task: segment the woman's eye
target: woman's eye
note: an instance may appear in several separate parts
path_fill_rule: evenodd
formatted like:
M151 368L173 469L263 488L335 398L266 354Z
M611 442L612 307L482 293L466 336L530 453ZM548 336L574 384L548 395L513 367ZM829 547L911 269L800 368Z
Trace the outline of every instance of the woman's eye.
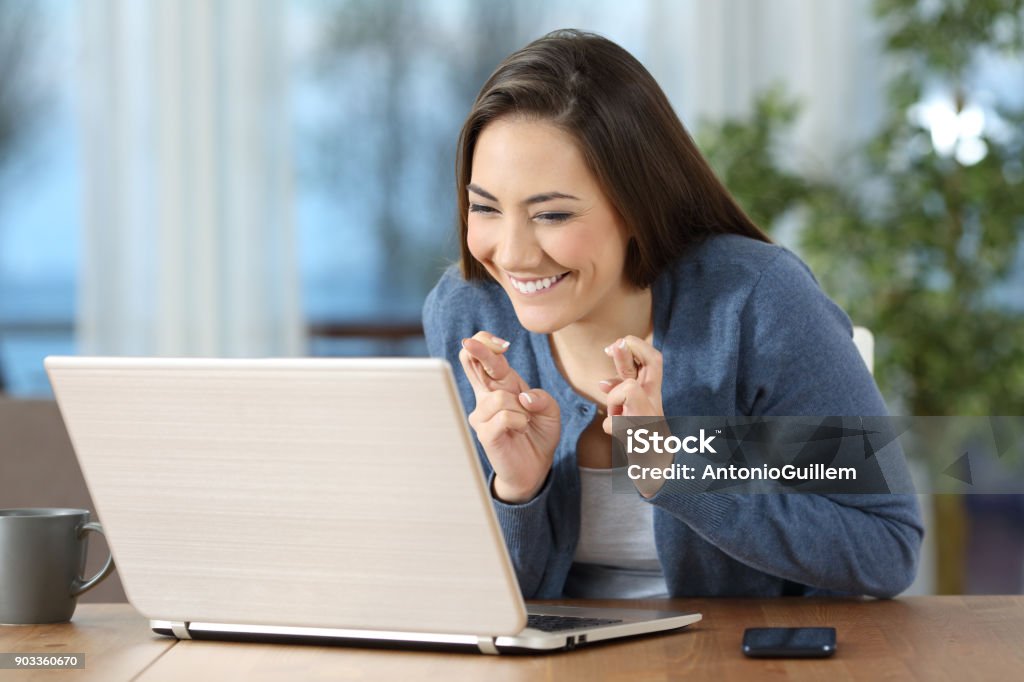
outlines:
M469 206L469 212L471 213L490 214L494 214L498 211L492 207L484 205L472 203Z
M549 212L545 213L542 213L535 216L535 220L550 223L560 223L565 221L572 217L572 213L554 212Z

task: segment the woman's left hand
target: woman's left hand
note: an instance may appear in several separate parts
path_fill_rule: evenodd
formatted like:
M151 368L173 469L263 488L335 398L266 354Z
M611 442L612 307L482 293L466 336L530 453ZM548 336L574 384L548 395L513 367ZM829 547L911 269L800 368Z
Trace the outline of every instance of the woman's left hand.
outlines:
M612 416L628 416L659 417L664 416L662 401L662 354L648 342L636 336L627 336L611 344L605 351L613 360L617 377L599 383L600 389L607 394L607 415L602 425L605 432L612 435Z

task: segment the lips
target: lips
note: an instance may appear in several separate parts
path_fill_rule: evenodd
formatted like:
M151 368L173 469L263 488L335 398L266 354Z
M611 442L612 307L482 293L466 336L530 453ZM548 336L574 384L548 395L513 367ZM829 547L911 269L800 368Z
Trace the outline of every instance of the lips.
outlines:
M549 291L565 278L569 273L565 272L560 274L547 277L525 279L527 278L518 278L511 275L507 275L512 287L524 295L539 294Z

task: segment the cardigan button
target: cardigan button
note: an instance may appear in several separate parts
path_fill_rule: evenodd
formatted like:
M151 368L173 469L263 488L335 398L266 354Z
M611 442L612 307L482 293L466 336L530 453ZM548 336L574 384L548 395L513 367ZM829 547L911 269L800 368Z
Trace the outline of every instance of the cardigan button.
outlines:
M578 411L581 416L586 416L589 412L589 406L588 406L584 404L580 404L578 407Z

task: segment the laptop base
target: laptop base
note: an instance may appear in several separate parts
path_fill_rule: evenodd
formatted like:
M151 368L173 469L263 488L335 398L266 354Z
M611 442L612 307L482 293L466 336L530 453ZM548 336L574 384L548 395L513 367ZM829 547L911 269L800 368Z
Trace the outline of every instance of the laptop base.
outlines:
M391 631L242 625L172 621L150 621L151 629L158 634L183 640L302 644L329 646L347 646L378 649L400 649L497 654L569 651L581 646L679 629L701 620L701 614L650 610L538 605L530 605L529 613L534 616L576 619L585 622L598 618L609 623L604 625L574 627L570 625L564 630L551 632L529 627L518 635L496 637Z

